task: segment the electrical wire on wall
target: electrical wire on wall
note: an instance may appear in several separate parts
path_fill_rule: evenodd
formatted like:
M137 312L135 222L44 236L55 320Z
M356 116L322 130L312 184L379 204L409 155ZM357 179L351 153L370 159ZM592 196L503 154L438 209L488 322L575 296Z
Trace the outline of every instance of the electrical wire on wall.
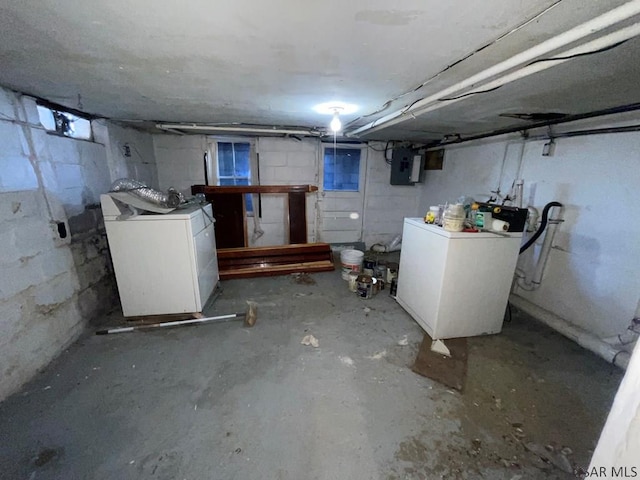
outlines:
M390 143L392 143L392 141L388 141L383 149L373 147L368 141L367 143L367 147L372 150L378 152L386 152Z
M384 151L384 157L385 161L388 165L392 165L392 161L389 157L388 155L388 151L389 145L393 143L388 141L385 146Z
M383 152L384 154L384 159L386 164L391 165L392 163L393 162L389 159L388 152L391 145L392 148L395 143L395 141L387 141L384 147L385 148L376 148L372 146L369 142L366 143L367 147L373 151L378 152Z

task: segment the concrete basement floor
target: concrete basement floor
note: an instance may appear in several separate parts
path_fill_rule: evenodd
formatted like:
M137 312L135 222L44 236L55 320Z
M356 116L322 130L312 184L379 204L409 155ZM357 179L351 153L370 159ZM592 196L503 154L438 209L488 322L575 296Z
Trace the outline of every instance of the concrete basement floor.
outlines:
M222 282L224 290L207 314L221 314L244 310L248 298L259 303L257 326L247 329L237 322L103 336L88 333L20 391L0 405L0 477L4 479L429 479L553 479L576 478L556 467L566 459L574 466L586 468L623 372L515 310L501 335L470 338L468 376L463 395L410 371L423 331L385 291L366 301L355 296L337 271L301 277L287 276ZM299 343L307 333L319 338L319 349ZM115 313L102 321L117 326L123 317ZM406 335L408 346L398 344Z

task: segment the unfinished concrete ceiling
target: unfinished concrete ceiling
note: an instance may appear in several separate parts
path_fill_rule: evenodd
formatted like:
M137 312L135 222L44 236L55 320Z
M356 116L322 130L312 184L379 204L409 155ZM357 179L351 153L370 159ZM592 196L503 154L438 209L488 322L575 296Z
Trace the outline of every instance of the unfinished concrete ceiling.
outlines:
M573 115L635 103L640 99L638 72L640 1L528 0L486 0L480 4L470 0L406 0L392 4L382 0L303 2L291 0L264 2L244 0L190 1L153 0L90 2L66 0L0 0L0 84L81 111L118 120L211 124L243 124L326 129L330 118L312 110L318 102L341 101L358 105L355 113L343 116L346 134L365 139L435 141L446 135L473 135L528 123L503 114L557 113Z

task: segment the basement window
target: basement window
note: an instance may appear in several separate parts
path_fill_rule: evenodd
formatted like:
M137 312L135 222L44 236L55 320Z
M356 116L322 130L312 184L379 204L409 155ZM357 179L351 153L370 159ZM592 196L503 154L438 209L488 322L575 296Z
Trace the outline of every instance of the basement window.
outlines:
M85 140L91 140L92 136L91 125L90 121L86 119L64 111L50 108L37 104L37 108L40 122L46 131L56 135Z
M251 175L251 144L247 142L233 142L217 141L217 172L218 184L221 186L246 186L250 185ZM253 212L252 195L246 194L246 208L247 212Z
M324 149L324 164L323 185L324 191L359 191L360 165L361 148L330 148L328 147Z

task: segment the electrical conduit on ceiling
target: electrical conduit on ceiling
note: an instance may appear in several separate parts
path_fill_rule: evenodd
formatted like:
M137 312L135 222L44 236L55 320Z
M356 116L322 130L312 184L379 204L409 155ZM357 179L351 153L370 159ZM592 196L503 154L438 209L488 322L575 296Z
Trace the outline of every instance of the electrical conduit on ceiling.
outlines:
M362 118L370 117L378 114L385 110L395 102L401 98L411 94L421 89L439 77L452 68L470 58L489 47L495 44L525 27L530 23L535 22L561 3L563 0L556 0L555 2L534 16L521 23L517 26L478 48L472 51L450 64L427 79L417 86L394 97L383 104L382 107L375 111L361 116L348 123L347 128Z
M182 130L217 132L244 134L267 134L292 135L321 136L322 132L313 128L283 127L275 126L271 127L258 125L252 126L243 124L233 125L219 125L187 123L183 124L178 123L172 124L157 123L156 128L167 131L183 134Z
M633 0L600 16L539 44L437 93L419 100L410 105L347 133L347 136L356 136L363 133L368 133L403 122L416 115L430 111L460 100L462 94L477 93L494 90L500 86L567 61L573 56L585 53L589 50L599 50L622 42L640 34L640 23L634 24L561 53L555 55L560 58L553 61L532 63L541 57L630 18L640 13L640 0ZM470 87L474 87L473 92L463 92ZM482 83L491 79L495 79L487 83ZM518 70L507 73L514 68Z

